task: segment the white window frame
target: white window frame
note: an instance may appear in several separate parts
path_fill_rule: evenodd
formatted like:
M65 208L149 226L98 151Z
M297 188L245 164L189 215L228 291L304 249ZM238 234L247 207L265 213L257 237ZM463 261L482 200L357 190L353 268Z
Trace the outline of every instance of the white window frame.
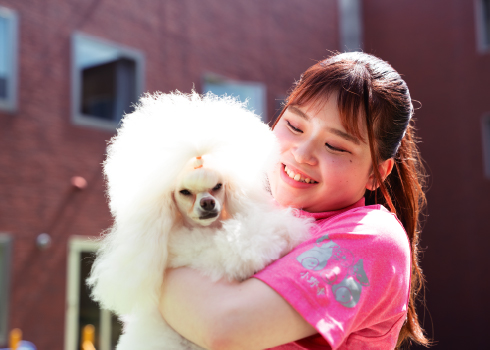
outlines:
M67 289L66 321L65 322L65 350L78 350L81 344L77 344L78 336L79 303L80 275L81 261L80 257L82 252L95 252L99 247L99 243L92 238L83 236L73 236L69 238L68 247ZM97 350L110 350L111 334L111 312L101 308L100 321L100 329L95 330L99 337L99 346Z
M1 257L3 257L2 261L0 261L0 267L2 270L0 273L0 283L0 345L7 344L8 336L8 325L9 303L10 278L11 262L11 251L12 239L10 235L4 233L0 233L0 251L2 251Z
M361 0L338 0L339 28L339 38L340 50L341 52L348 51L361 51L363 47L362 43L363 39L362 3Z
M84 34L77 32L72 35L71 61L72 99L72 121L74 125L89 126L111 131L115 131L120 121L108 121L89 115L81 113L81 85L82 81L80 72L77 65L76 48L77 44L80 39L90 40L108 47L117 51L118 57L128 58L136 62L136 75L135 79L136 83L136 94L138 97L142 95L144 87L144 67L145 63L144 54L139 50L127 47L117 43L104 39ZM134 101L136 104L138 101Z
M0 7L0 18L1 18L7 21L7 26L8 30L7 37L7 46L9 49L9 55L7 55L7 71L11 73L7 77L7 99L0 98L0 110L6 111L12 113L17 112L18 74L18 17L15 11L4 7Z
M485 19L483 13L483 9L482 0L474 0L476 33L477 47L477 51L481 53L490 53L490 37L487 37L485 27L490 25L490 23L485 23Z
M268 123L267 114L267 100L266 85L260 82L236 80L224 77L220 75L208 72L202 75L202 83L203 93L210 92L216 93L209 89L208 90L209 85L224 85L239 86L250 87L254 89L254 96L249 96L245 97L233 94L229 96L237 97L240 101L244 102L248 101L247 108L259 116L264 123ZM254 105L259 106L261 110L254 110Z

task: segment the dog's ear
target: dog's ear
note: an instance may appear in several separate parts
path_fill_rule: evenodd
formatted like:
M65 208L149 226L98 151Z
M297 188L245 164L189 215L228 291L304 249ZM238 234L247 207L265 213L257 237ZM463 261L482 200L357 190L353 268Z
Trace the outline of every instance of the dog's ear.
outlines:
M171 231L176 229L175 218L178 212L170 193L154 201L150 201L146 203L134 203L135 210L131 215L121 218L116 218L116 222L112 230L102 239L102 247L98 252L87 284L92 287L92 297L101 303L103 307L114 311L119 314L128 314L135 308L152 308L158 305L160 291L168 256L168 238Z
M170 215L169 216L174 218L173 226L174 224L174 226L172 230L178 229L178 228L183 226L184 220L183 216L178 208L175 196L175 192L172 191L171 195L172 202L167 209L168 211L166 215Z
M225 199L224 210L227 218L234 218L237 213L245 213L250 204L250 199L247 194L249 191L242 187L238 186L238 184L232 181L228 181L225 185Z

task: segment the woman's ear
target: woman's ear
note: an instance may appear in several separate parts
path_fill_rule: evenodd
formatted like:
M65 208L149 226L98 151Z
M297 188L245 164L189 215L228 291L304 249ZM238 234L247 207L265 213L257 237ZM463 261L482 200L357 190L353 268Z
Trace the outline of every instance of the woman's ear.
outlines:
M390 158L378 164L378 169L382 179L383 182L386 178L391 172L393 168L394 164L394 158ZM366 184L366 189L372 191L376 190L379 186L380 185L376 179L374 171L372 171L371 175L370 175Z

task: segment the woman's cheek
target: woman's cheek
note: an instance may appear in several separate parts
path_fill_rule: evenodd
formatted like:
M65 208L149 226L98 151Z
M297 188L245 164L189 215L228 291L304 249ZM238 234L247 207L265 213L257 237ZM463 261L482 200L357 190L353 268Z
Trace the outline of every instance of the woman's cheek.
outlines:
M323 172L325 180L328 182L340 184L345 182L349 177L353 176L353 171L355 174L355 169L349 161L345 159L339 159L339 157L334 155L329 155L325 161L325 167Z
M267 174L269 180L270 188L274 190L278 180L279 175L280 163L279 163L272 167Z
M291 133L288 133L286 129L285 131L283 126L280 127L273 130L274 133L279 143L281 153L287 151L292 140L291 139Z
M352 158L344 156L339 156L332 160L332 161L337 166L338 170L343 172L348 171L353 172L351 171L356 171L356 166L352 159Z

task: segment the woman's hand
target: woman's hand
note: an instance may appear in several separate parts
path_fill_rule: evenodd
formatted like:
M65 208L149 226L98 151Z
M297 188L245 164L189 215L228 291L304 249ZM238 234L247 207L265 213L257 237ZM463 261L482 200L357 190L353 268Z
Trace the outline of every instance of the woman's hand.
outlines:
M221 280L214 282L197 271L189 268L179 268L166 271L160 302L160 312L171 327L183 336L203 348L216 350L227 349L225 350L244 349L248 350L269 348L297 340L318 333L315 329L309 324L277 293L263 282L254 278L241 282Z

